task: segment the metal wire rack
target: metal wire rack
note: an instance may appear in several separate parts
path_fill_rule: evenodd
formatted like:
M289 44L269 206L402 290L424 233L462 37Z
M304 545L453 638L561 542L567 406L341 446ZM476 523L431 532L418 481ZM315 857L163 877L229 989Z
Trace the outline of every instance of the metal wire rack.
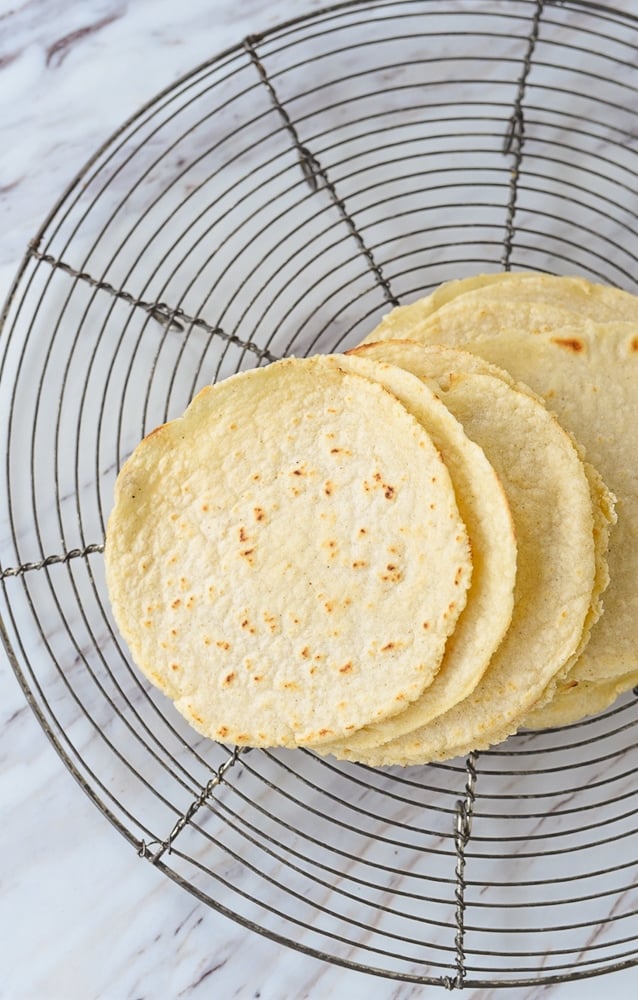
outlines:
M557 731L519 735L488 754L424 768L377 770L320 759L308 752L242 751L200 739L132 667L111 618L103 577L102 544L117 469L144 432L179 413L202 384L287 354L340 350L356 343L391 305L422 295L441 280L504 267L582 274L636 291L638 240L638 20L593 3L468 0L378 0L342 3L245 40L170 87L123 125L77 176L28 248L2 317L0 376L5 488L0 499L2 639L26 697L70 772L141 857L208 905L293 948L378 975L453 988L548 983L615 970L638 962L638 823L636 695L629 694L600 717Z

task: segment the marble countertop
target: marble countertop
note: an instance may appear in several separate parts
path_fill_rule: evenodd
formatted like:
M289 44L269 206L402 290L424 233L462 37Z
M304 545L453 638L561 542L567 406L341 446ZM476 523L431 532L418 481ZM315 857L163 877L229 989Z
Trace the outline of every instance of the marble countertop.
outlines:
M322 962L268 940L205 906L137 857L127 840L118 836L74 782L38 725L2 653L0 657L0 802L2 807L0 897L0 997L4 1000L164 1000L170 998L228 998L272 1000L337 998L395 1000L443 994L439 989L380 979ZM302 13L316 11L327 5L311 0L193 0L180 5L164 0L89 0L80 4L65 0L18 0L0 4L0 299L4 299L26 246L57 197L93 151L139 106L196 65L247 36ZM638 987L638 969L629 969L606 979L506 991L508 995L586 1000L611 987L619 998L634 996ZM635 14L634 0L619 0L615 7ZM467 992L473 1000L493 995L485 989Z

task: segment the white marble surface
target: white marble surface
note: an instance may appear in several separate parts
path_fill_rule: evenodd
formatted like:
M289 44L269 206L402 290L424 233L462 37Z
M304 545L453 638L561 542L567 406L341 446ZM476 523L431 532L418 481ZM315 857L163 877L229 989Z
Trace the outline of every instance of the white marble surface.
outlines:
M384 1000L441 995L443 991L374 978L323 963L266 940L204 906L138 858L129 844L115 833L68 774L28 708L3 654L0 658L0 858L0 996L6 1000L118 1000L210 997L271 1000L375 997ZM20 0L0 5L0 298L5 294L26 245L59 194L93 150L143 102L204 59L249 35L297 14L323 7L312 0L189 0L181 5L165 0L86 0ZM633 997L638 989L638 970L630 970L605 979L501 993L529 998L548 996L555 1000L596 998L603 989L613 989L617 997ZM634 13L635 3L625 0L615 6ZM468 991L473 1000L492 995L486 991Z

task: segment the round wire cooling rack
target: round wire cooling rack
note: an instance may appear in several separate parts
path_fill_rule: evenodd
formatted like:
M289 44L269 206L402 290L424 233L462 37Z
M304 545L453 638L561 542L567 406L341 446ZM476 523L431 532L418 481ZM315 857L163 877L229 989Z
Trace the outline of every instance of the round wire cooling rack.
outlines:
M201 385L287 354L341 350L356 343L391 305L422 295L440 281L481 271L516 268L580 274L637 291L638 147L634 126L638 85L638 20L592 3L382 0L340 4L245 40L164 91L118 131L81 171L28 248L3 314L0 384L6 488L0 501L2 637L26 697L71 773L141 856L207 904L290 947L378 975L453 988L548 983L615 970L638 962L638 794L633 777L638 763L636 697L630 693L601 715L562 730L520 735L488 753L429 767L377 770L296 752L240 751L199 738L133 668L111 619L102 566L102 545L116 471L144 432L180 413Z

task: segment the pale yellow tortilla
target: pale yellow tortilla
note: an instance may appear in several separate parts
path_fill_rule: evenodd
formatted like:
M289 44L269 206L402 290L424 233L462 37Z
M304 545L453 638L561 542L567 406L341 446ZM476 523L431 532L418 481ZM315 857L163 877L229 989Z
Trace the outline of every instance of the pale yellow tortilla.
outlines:
M367 343L389 339L409 339L432 343L452 343L453 330L459 339L453 342L461 347L465 339L497 335L501 332L517 329L530 333L550 332L559 327L572 325L582 320L598 322L629 321L638 323L637 301L635 297L617 288L593 283L579 277L560 277L530 272L500 272L445 283L429 295L413 303L393 309L362 342Z
M400 711L423 692L439 668L447 640L465 604L471 573L470 549L447 469L422 425L379 383L340 370L329 358L290 359L233 377L201 391L181 418L159 428L142 441L120 473L105 546L107 582L116 621L139 668L174 701L179 711L204 735L238 744L275 746L328 742Z
M438 383L440 397L460 421L469 437L481 446L501 479L512 510L518 546L518 568L512 624L478 685L470 695L451 710L417 730L372 749L337 754L373 765L421 763L444 759L497 743L516 729L522 716L533 706L559 671L564 668L579 648L591 607L596 571L591 494L585 471L573 442L557 421L531 394L515 389L501 378L481 373L457 373ZM374 356L381 359L384 345L378 345ZM392 363L406 358L394 353Z
M521 728L536 730L559 727L576 722L584 718L598 714L608 707L622 694L638 684L638 672L633 672L614 679L594 682L573 680L571 686L567 686L555 694L551 701L542 707L535 709L526 716Z
M585 321L574 327L563 328L555 335L530 336L516 331L503 331L499 337L483 338L468 314L466 331L462 344L456 331L451 334L449 342L505 369L515 378L526 383L543 398L565 427L584 448L587 459L600 473L617 500L616 509L618 521L611 535L608 559L611 581L604 598L605 611L573 675L577 679L593 681L626 675L638 668L638 588L634 585L638 575L638 433L638 324L623 322L600 324ZM444 331L439 330L437 335L440 340Z
M347 741L349 749L365 749L394 738L419 727L446 711L469 694L479 681L511 621L516 570L516 542L511 512L501 483L482 450L467 437L458 421L423 381L402 367L351 354L335 360L341 369L375 379L394 395L425 428L440 452L451 476L461 516L467 528L472 552L473 576L467 604L448 641L441 667L433 682L416 701L397 716L363 727Z

